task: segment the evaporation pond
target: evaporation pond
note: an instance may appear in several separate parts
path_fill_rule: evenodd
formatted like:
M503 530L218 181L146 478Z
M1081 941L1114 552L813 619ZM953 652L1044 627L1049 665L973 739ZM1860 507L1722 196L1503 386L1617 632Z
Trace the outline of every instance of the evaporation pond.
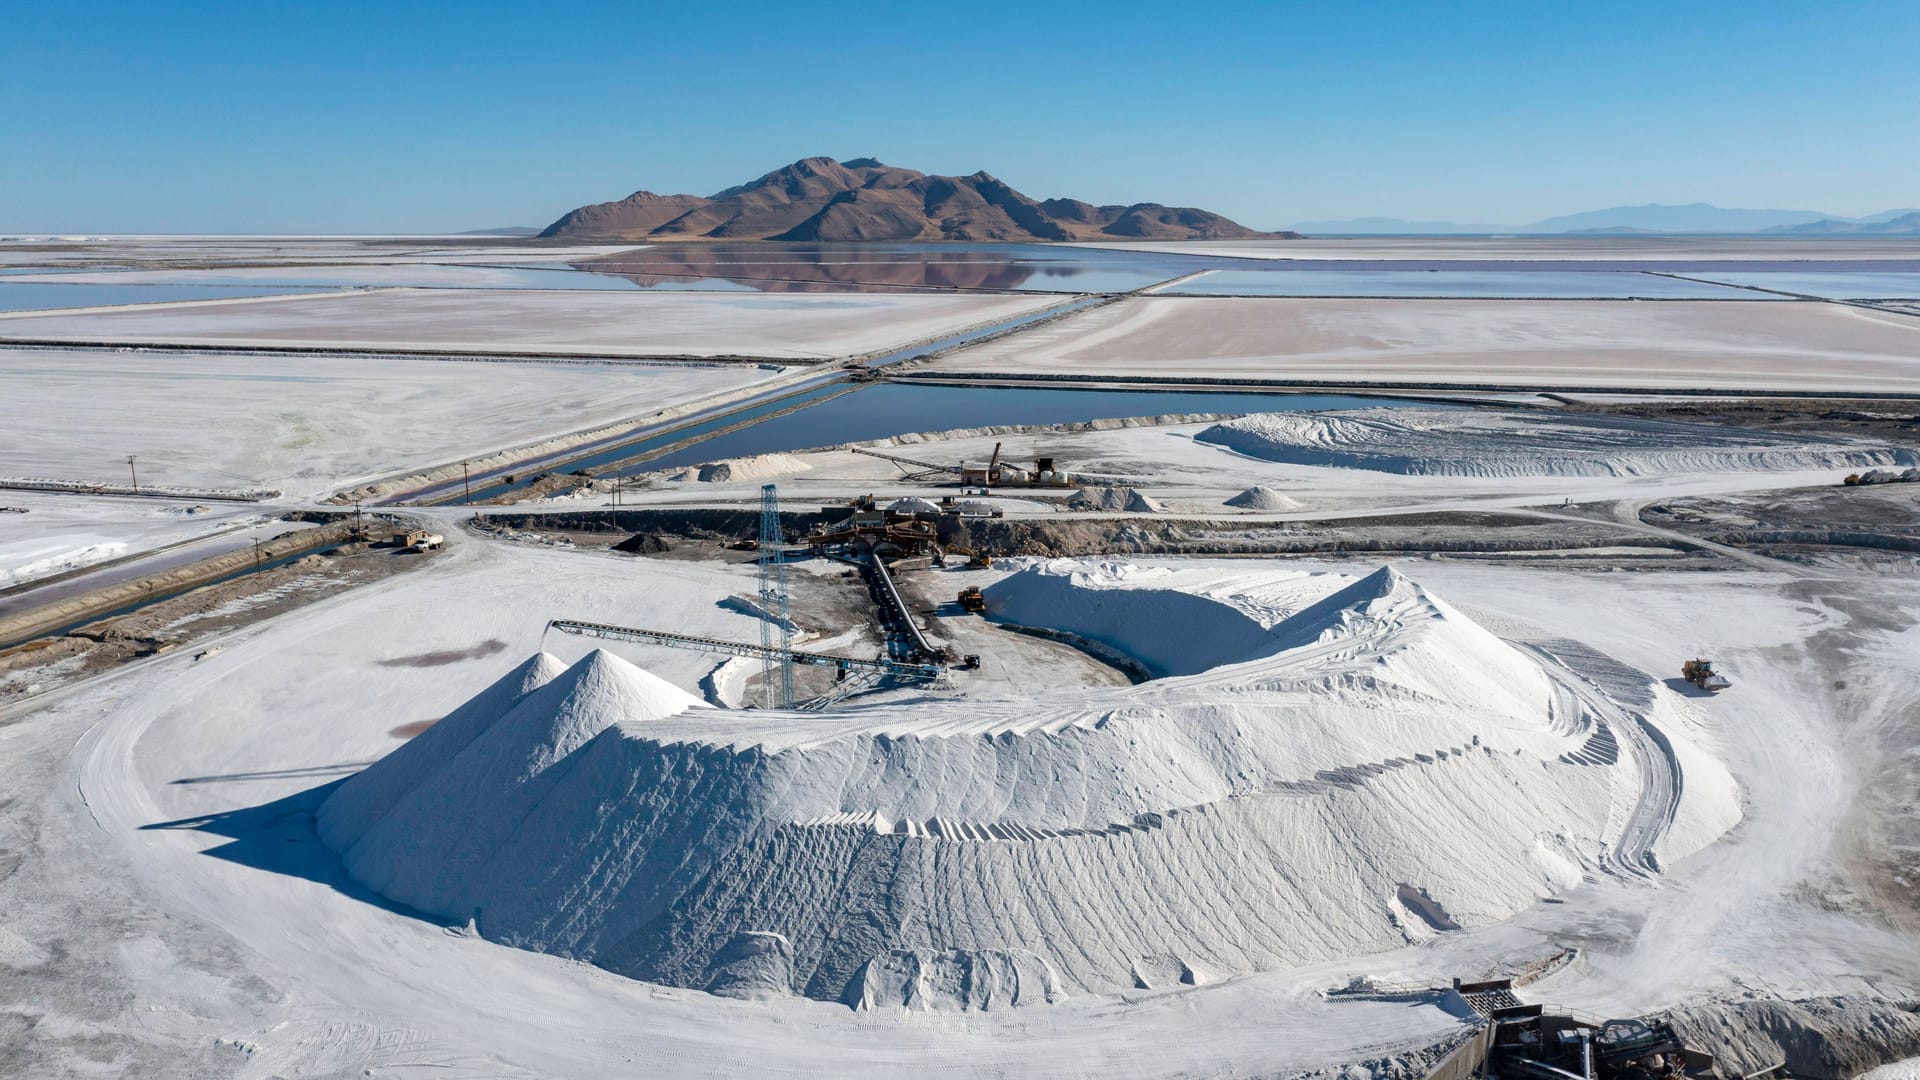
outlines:
M1186 256L1027 244L716 244L660 244L579 263L600 273L617 274L644 288L712 288L729 286L774 292L921 290L1101 292L1131 291L1221 262Z
M1784 272L1762 271L1758 272L1716 272L1706 275L1718 281L1817 297L1839 299L1897 299L1920 298L1920 272Z
M775 452L815 448L921 432L1006 425L1051 425L1112 418L1199 413L1239 413L1371 408L1400 403L1389 399L1339 395L1031 389L895 384L876 384L716 437L622 471L641 472Z
M315 291L310 288L241 287L178 285L28 283L0 281L0 311L24 311L134 304L288 295Z
M151 270L99 271L68 275L56 284L241 287L251 289L327 289L397 287L550 290L632 290L641 287L619 276L572 270L568 268L406 263L296 267L268 266Z
M1289 270L1232 270L1212 272L1160 291L1167 295L1227 295L1305 297L1596 299L1670 299L1741 300L1766 299L1766 294L1635 271L1423 270Z

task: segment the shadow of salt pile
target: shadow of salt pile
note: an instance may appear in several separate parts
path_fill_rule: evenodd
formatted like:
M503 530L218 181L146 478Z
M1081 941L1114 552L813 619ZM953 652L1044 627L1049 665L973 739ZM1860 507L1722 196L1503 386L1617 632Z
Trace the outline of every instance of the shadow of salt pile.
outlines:
M344 777L262 804L142 826L142 830L189 830L230 838L231 842L207 849L203 854L232 863L320 884L348 897L443 928L456 924L397 903L352 880L337 855L322 842L315 828L316 810L345 783Z
M1171 588L1144 588L1133 578L1145 575L1129 564L1060 560L1035 566L990 585L985 591L989 614L1006 622L1068 632L1125 654L1142 665L1155 678L1197 674L1210 669L1272 654L1280 649L1270 628L1246 613L1208 597Z
M329 836L358 835L388 813L420 780L438 770L513 703L566 670L563 662L543 652L520 663L482 692L381 759L381 770L361 772L362 763L280 772L185 778L174 783L194 784L225 780L277 778L307 772L319 775L350 768L355 773L264 804L143 826L143 830L192 830L231 838L233 842L206 850L207 856L326 885L341 893L388 910L442 926L458 925L460 920L437 917L383 895L351 878L340 854L328 846ZM339 792L349 779L356 781L343 795Z

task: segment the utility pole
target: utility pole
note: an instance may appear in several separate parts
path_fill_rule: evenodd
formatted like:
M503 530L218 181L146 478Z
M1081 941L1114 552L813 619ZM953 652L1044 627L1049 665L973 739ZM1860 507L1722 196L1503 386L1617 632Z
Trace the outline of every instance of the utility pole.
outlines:
M262 541L255 537L252 542L256 559L256 572L260 569L263 561L262 548Z
M135 455L129 454L126 459L129 466L132 483L133 493L138 494L138 489L137 471L135 468Z
M361 500L356 497L353 501L355 513L355 518L354 535L356 540L364 540L364 531L361 510Z
M471 505L471 492L469 470L469 462L463 461L462 465L463 471L463 485L465 492L464 500L467 505Z

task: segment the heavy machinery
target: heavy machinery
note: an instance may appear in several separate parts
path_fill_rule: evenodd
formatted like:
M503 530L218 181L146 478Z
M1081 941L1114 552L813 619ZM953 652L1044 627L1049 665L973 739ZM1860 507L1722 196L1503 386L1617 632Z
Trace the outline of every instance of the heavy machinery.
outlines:
M944 555L959 556L967 556L966 566L970 569L992 568L993 563L992 556L987 552L959 545L947 545L944 550Z
M895 455L858 447L850 448L851 453L889 460L902 470L902 479L919 482L939 480L952 480L962 472L962 465L948 465Z
M914 482L957 482L970 494L976 491L984 494L994 487L1032 487L1067 488L1074 483L1065 471L1057 469L1054 457L1036 457L1032 469L1003 462L1004 443L998 441L985 467L968 466L964 463L949 465L862 448L850 448L852 453L892 461L901 472L899 479Z
M1696 658L1683 662L1682 676L1706 692L1716 692L1730 687L1731 683L1725 677L1715 673L1710 660Z
M980 586L968 586L960 591L957 597L957 601L963 610L970 613L983 613L986 609L986 601Z

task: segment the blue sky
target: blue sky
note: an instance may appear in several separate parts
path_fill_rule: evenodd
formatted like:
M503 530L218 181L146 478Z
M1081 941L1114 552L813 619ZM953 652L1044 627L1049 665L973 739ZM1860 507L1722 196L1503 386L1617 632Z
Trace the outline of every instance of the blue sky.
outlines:
M991 171L1031 195L1202 205L1258 227L1367 214L1505 224L1616 204L1695 201L1860 214L1920 203L1920 3L1318 3L880 4L106 3L0 0L0 232L433 232L548 221L573 206L645 189L710 193L806 155L869 156L930 172Z

